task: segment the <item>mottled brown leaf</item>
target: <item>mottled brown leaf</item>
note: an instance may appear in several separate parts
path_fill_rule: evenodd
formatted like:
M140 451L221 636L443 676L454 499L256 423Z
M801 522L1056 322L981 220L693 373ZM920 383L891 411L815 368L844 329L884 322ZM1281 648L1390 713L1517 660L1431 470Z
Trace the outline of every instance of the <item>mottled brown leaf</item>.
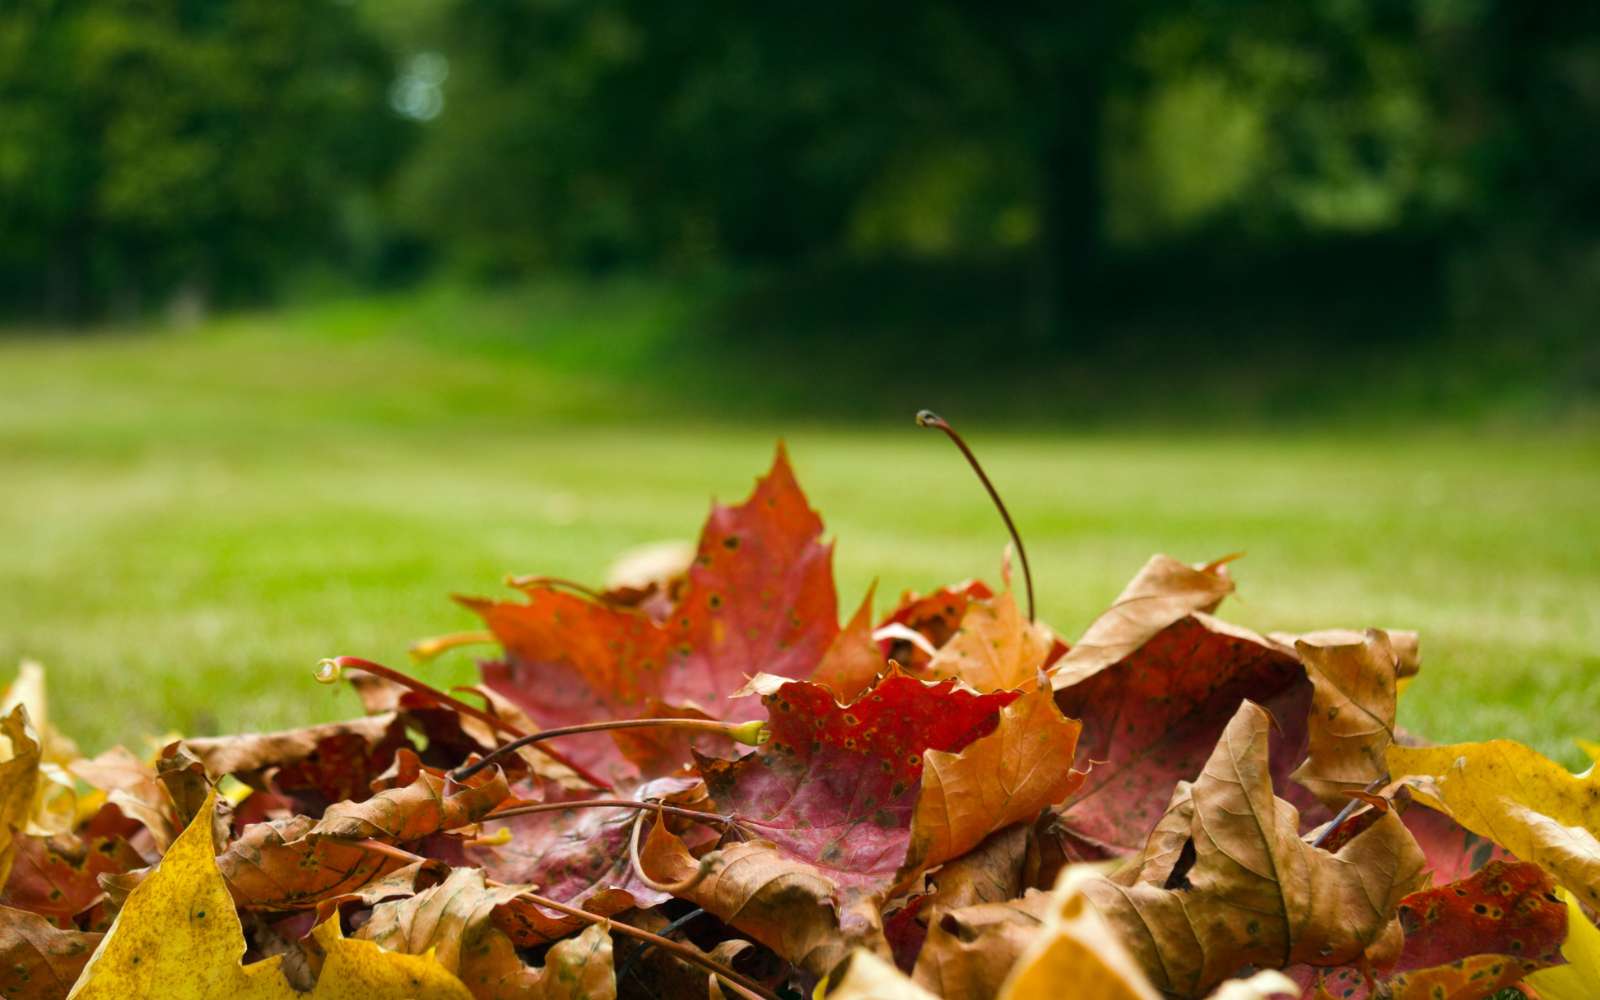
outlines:
M1157 987L1184 996L1197 996L1249 965L1279 969L1295 962L1332 967L1355 960L1389 925L1400 900L1426 883L1424 858L1396 814L1388 811L1335 854L1312 847L1299 837L1299 816L1292 805L1274 796L1268 757L1269 714L1248 702L1235 715L1180 810L1189 811L1192 859L1181 854L1166 873L1147 868L1131 887L1104 878L1087 884L1084 890L1116 929Z

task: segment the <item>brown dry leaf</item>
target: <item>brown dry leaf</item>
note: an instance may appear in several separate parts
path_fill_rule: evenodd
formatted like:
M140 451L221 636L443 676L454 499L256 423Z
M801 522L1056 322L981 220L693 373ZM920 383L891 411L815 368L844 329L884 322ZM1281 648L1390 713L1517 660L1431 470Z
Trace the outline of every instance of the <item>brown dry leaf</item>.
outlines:
M929 679L953 677L980 691L1012 690L1031 685L1051 650L1053 636L1048 628L1028 621L1019 613L1013 593L1007 591L989 600L973 601L968 607L955 634L936 653L928 667Z
M505 777L497 768L484 780L460 786L447 777L419 767L411 750L401 750L396 757L400 775L416 774L416 778L406 785L386 789L360 803L342 802L330 807L319 822L308 832L307 837L329 837L348 840L378 838L401 842L410 841L478 821L511 796Z
M1394 740L1399 660L1386 633L1370 629L1359 642L1315 643L1302 638L1294 645L1313 685L1313 706L1308 716L1309 758L1291 775L1332 809L1340 809L1352 793L1359 792L1386 773L1385 752Z
M1048 685L1042 684L1003 708L994 732L971 743L958 752L926 751L921 788L912 820L911 844L905 871L938 864L967 853L997 829L1016 823L1033 821L1045 807L1060 803L1083 783L1086 774L1071 767L1081 724L1062 715Z
M376 748L392 738L392 729L397 717L393 711L354 719L291 730L183 740L183 745L202 762L212 776L247 774L303 761L315 754L327 740L345 736L357 737L368 748Z
M1132 855L1146 842L1175 786L1204 768L1226 726L1246 699L1262 705L1277 719L1271 755L1274 778L1283 780L1306 758L1306 722L1313 689L1296 654L1254 632L1198 612L1172 622L1123 659L1066 688L1056 682L1057 702L1065 714L1083 721L1078 750L1080 768L1093 763L1084 786L1060 812L1059 825L1076 857L1091 859ZM1287 786L1287 793L1301 792L1298 786Z
M390 950L407 954L432 954L444 968L457 975L478 1000L612 1000L616 994L610 936L601 924L590 924L579 936L559 942L548 950L542 970L528 967L518 955L512 940L491 920L496 909L523 893L525 886L487 886L481 869L458 868L440 885L398 901L378 904L358 936Z
M334 837L308 837L317 823L308 816L293 817L250 825L216 860L236 903L247 908L269 910L302 910L334 897L345 896L405 866L401 860Z
M818 868L780 852L770 841L752 840L725 846L708 874L680 895L741 930L782 957L818 976L826 975L857 943L886 956L889 948L883 936L882 917L875 902L866 899L836 914L832 901L838 886ZM644 870L657 881L683 883L695 876L702 866L679 838L660 824L653 826L641 853Z
M1123 939L1158 988L1185 996L1198 996L1247 965L1279 969L1293 963L1340 965L1354 960L1389 927L1400 900L1426 883L1424 857L1396 814L1388 811L1334 854L1310 846L1298 836L1299 815L1292 805L1274 796L1267 749L1271 718L1263 708L1246 702L1231 721L1186 801L1174 809L1190 818L1190 848L1182 852L1164 877L1158 867L1145 866L1139 881L1129 887L1104 878L1087 883L1084 890Z
M1018 958L1030 947L1039 933L1051 900L1050 894L1031 889L1020 899L933 912L926 940L918 954L912 975L916 983L947 1000L987 1000L994 995Z
M1291 648L1302 641L1319 646L1334 646L1359 644L1365 641L1367 632L1351 629L1335 628L1302 633L1294 633L1277 631L1268 633L1268 637L1279 644ZM1415 676L1420 672L1420 637L1416 631L1401 629L1381 629L1388 639L1397 662L1397 676L1403 682Z
M144 826L149 832L157 848L165 851L182 828L177 822L173 805L153 767L123 747L116 746L94 758L74 761L68 769L73 776L93 788L105 793L107 804L116 807L126 817Z
M1051 671L1056 690L1070 686L1119 661L1163 629L1194 612L1211 613L1235 587L1225 565L1233 556L1193 567L1165 555L1154 555L1127 585L1110 608L1096 619Z
M1035 881L1039 863L1034 826L1016 824L993 833L976 847L938 868L930 877L934 889L926 905L930 913L933 909L948 910L985 903L1005 902L1018 896Z
M364 1000L374 997L406 997L412 1000L465 1000L472 995L431 957L388 954L369 942L343 939L337 920L321 924L313 933L314 941L327 955L315 987L309 993L296 990L283 975L279 956L246 967L239 962L246 948L242 928L213 855L209 825L214 796L200 816L179 836L153 873L134 890L68 996L70 1000L121 1000L131 997L160 997L164 1000Z
M847 624L834 638L810 679L814 683L827 687L838 701L849 702L870 688L888 666L877 643L873 638L872 609L876 583L868 591L858 609Z
M9 1000L64 1000L101 939L102 934L60 929L38 914L0 906L0 995Z
M1415 798L1424 805L1444 813L1471 832L1490 839L1523 860L1543 865L1588 906L1600 906L1600 767L1575 776L1559 764L1512 740L1417 748L1392 746L1385 757L1395 782L1409 785Z

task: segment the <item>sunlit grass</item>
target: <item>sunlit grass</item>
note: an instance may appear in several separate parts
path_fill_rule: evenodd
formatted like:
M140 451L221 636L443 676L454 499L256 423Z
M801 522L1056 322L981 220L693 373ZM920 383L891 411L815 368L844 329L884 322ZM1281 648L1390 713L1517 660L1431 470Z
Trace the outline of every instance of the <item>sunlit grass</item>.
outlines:
M424 322L375 307L352 307L230 321L194 333L0 341L0 663L35 657L49 668L55 721L91 748L175 730L196 733L291 725L355 712L354 702L311 681L318 657L345 652L400 664L410 639L472 624L447 594L496 591L505 572L540 572L596 580L615 553L653 539L694 536L710 498L738 499L785 436L800 477L835 538L842 611L876 578L882 598L972 575L996 576L1005 532L949 444L911 424L855 429L805 420L674 418L672 386L605 356L604 330L571 327L559 348L508 344L451 349L448 305ZM1072 638L1153 551L1198 561L1241 549L1240 592L1222 614L1261 629L1378 625L1421 630L1425 670L1404 701L1402 723L1438 740L1515 736L1574 763L1571 739L1598 735L1600 673L1600 437L1582 431L1382 430L1058 434L991 429L969 419L967 431L1011 505L1031 548L1043 616ZM647 301L629 305L639 324L617 349L634 350L651 336ZM470 678L468 656L425 668L434 680Z

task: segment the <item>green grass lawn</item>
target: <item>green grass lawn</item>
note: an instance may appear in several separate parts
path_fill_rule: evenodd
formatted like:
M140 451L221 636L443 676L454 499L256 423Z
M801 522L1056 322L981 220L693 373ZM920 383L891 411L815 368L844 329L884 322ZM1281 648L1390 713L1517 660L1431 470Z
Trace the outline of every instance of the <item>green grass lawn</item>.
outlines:
M695 535L710 498L739 499L784 436L801 479L835 539L842 605L851 606L874 578L884 596L975 575L994 578L1005 534L982 492L946 441L903 422L857 425L767 414L709 420L646 368L641 348L661 304L623 299L605 304L619 329L569 328L583 303L550 304L551 338L528 345L446 333L448 315L433 316L430 334L390 310L321 309L235 319L194 331L0 340L0 663L33 657L49 669L53 720L91 749L177 731L195 734L296 725L356 711L352 698L313 683L317 658L343 652L401 664L410 639L472 624L447 594L498 592L506 572L540 572L598 581L612 555L642 542ZM1033 555L1043 617L1072 639L1152 551L1199 561L1240 549L1239 594L1222 613L1258 629L1380 625L1421 630L1425 670L1402 704L1402 722L1437 741L1512 736L1575 763L1572 737L1600 738L1600 438L1593 430L1386 425L1206 432L1201 426L1081 433L987 425L978 414L954 410L1012 506ZM473 672L464 654L424 668L431 680L462 681Z

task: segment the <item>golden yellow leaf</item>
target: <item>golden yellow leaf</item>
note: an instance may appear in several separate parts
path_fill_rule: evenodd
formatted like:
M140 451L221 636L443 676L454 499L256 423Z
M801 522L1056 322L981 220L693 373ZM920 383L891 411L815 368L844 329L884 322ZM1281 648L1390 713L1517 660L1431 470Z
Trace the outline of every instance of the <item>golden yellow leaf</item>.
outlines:
M815 995L826 1000L940 1000L935 995L925 990L891 964L867 949L858 947L850 953L844 962L831 976L820 984Z
M1600 929L1592 923L1571 893L1558 890L1568 908L1568 937L1561 950L1568 964L1539 970L1528 976L1524 982L1535 989L1541 1000L1590 1000L1600 979Z
M1052 1000L1063 995L1063 985L1071 983L1071 995L1078 1000L1162 1000L1116 931L1085 894L1084 887L1099 878L1093 870L1082 867L1068 867L1059 876L1042 929L1033 944L1012 969L998 992L998 1000Z
M1590 906L1600 906L1600 776L1594 768L1575 776L1559 764L1512 740L1418 748L1391 746L1386 756L1391 777L1410 786L1418 802L1449 815L1464 828L1491 840L1523 860L1541 864Z
M19 703L0 722L0 886L8 879L14 855L16 833L26 827L35 805L40 776L41 747L29 723L26 707Z
M173 1000L355 1000L378 997L412 1000L469 1000L471 993L430 956L395 955L372 943L344 939L335 919L314 928L313 938L327 956L315 988L306 994L295 990L280 971L281 956L245 967L240 961L246 947L241 924L214 857L210 827L215 794L178 838L152 873L133 891L70 993L69 1000L124 1000L133 996Z

